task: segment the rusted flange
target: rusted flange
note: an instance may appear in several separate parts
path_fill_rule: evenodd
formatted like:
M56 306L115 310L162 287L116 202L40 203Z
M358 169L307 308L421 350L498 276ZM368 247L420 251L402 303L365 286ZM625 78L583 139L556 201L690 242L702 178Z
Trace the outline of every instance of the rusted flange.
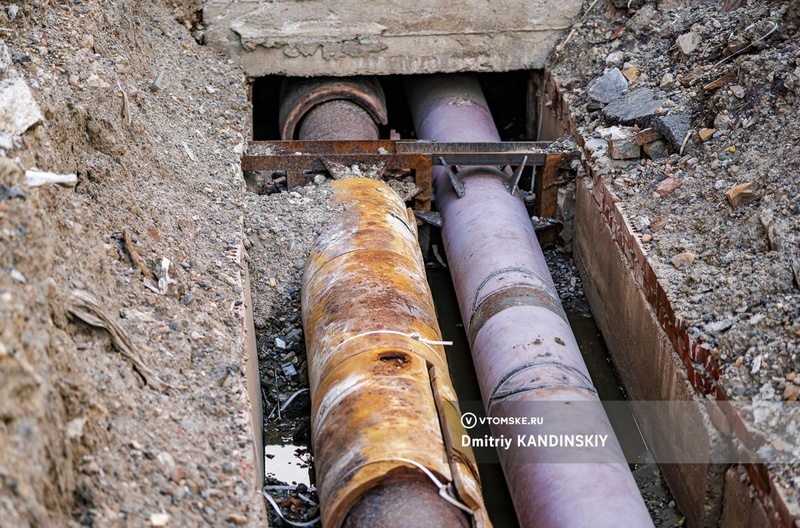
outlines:
M324 77L307 79L301 78L293 78L285 80L281 88L279 119L282 140L294 140L300 121L314 107L322 103L337 100L350 100L365 109L376 123L383 125L387 124L388 118L384 93L376 77L351 77L345 78Z

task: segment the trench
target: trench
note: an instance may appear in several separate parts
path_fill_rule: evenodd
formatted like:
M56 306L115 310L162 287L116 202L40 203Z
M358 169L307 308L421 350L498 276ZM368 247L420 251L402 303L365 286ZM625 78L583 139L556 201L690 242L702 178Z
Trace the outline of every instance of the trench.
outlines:
M308 441L308 410L310 406L308 394L297 393L297 389L304 387L296 365L284 362L281 368L283 377L299 381L279 397L279 404L272 408L265 403L264 453L268 486L288 484L304 492L315 485L314 462ZM444 339L454 343L446 349L449 371L460 402L481 402L481 397L470 351L449 272L431 257L427 268L429 285L433 294L439 324ZM582 296L576 296L571 302L563 304L582 355L601 400L619 402L626 401L625 392L616 373L599 329ZM513 72L509 74L483 74L482 80L491 109L504 141L533 138L529 135L538 128L530 125L531 111L520 112L520 107L528 104L530 93L519 86L528 83L530 72ZM494 526L513 527L519 525L501 466L497 463L480 463L479 468L487 510ZM623 404L607 408L608 417L628 462L643 459L647 449L630 407ZM272 123L276 115L274 106L266 102L275 95L277 78L256 80L254 87L254 139L271 139L276 130L256 123ZM404 138L413 135L410 114L404 104L401 77L393 77L384 80L392 130L398 130ZM276 335L262 332L259 336L260 347L276 339ZM669 495L659 474L656 478L659 482L662 507ZM295 357L305 357L305 346L302 339L292 351ZM531 185L531 171L526 171L520 183L521 188ZM289 526L275 517L270 517L271 526ZM510 97L504 97L504 87L517 86ZM275 414L285 403L287 410L277 421ZM389 128L380 131L383 138L388 134ZM299 295L292 295L299 309ZM631 470L636 470L637 463L630 462ZM278 373L274 373L277 386Z

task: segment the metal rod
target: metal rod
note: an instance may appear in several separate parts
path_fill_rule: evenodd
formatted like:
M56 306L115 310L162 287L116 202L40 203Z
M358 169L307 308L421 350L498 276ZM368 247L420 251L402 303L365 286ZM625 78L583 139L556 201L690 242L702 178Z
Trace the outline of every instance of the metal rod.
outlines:
M510 194L503 181L487 172L487 176L473 175L462 181L464 196L459 199L443 167L433 167L436 202L444 220L442 234L485 405L491 416L517 416L523 411L555 424L568 419L564 402L588 402L572 415L580 425L590 426L594 432L612 435L613 445L601 452L602 462L594 455L591 461L552 463L554 453L563 459L564 453L520 447L515 442L508 450L500 450L501 461L521 526L563 527L582 526L607 527L628 526L647 527L653 524L591 382L579 349L566 318L521 197ZM419 76L406 81L406 89L418 137L437 141L460 142L495 142L501 139L475 76L454 74L445 76ZM491 434L515 439L522 431L517 425L493 425Z

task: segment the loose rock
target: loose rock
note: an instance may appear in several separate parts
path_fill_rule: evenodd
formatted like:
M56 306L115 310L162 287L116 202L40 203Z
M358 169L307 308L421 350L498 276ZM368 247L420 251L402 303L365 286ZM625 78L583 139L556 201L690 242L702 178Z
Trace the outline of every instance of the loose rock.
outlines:
M628 88L628 82L619 69L615 67L606 73L596 81L588 91L588 95L595 100L604 103L609 103L621 97Z
M645 119L662 112L663 102L656 99L654 93L648 89L637 89L611 102L604 108L603 113L608 120L628 125L639 122L644 122Z
M737 185L725 192L725 195L730 205L734 209L742 205L746 205L753 202L758 199L756 191L757 189L757 185L755 181L749 182Z
M672 257L671 262L673 266L679 269L693 264L695 257L694 253L690 252L684 252L679 254Z

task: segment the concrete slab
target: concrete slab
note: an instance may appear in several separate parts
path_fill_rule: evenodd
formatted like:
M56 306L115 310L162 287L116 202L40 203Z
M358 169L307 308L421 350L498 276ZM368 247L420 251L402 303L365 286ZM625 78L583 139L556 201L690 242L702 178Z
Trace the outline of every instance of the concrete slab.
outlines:
M684 414L670 419L681 424L666 434L661 424L665 417L654 414L637 414L637 419L649 447L663 459L681 459L681 453L695 451L700 447L709 453L709 460L726 458L712 453L727 449L688 381L682 364L636 281L634 273L617 245L615 234L606 222L592 188L603 183L586 178L578 178L573 246L576 263L582 277L587 299L605 339L618 373L632 400L690 402L681 406ZM726 465L705 463L701 464L661 464L662 472L681 510L687 517L689 527L717 527L721 513Z
M271 2L256 0L206 0L203 13L207 39L210 44L225 51L242 65L249 75L332 76L403 74L468 71L504 71L542 68L549 53L580 10L581 0L467 0L460 2L437 0L389 0L373 3L356 0L278 0Z
M768 528L772 526L763 505L757 499L746 473L741 467L737 466L732 468L726 473L724 502L721 521L719 526L727 528Z

